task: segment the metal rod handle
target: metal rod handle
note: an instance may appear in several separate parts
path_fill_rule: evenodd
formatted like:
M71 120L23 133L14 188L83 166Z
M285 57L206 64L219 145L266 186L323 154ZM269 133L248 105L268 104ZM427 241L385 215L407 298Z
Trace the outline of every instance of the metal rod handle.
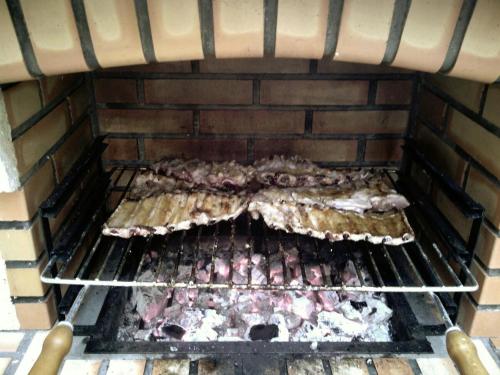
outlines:
M446 342L447 350L451 359L452 359L462 375L488 375L488 372L482 363L478 355L475 345L468 335L467 335L456 326L448 329L446 333Z
M42 351L31 369L28 375L57 375L60 367L65 357L69 352L71 348L73 340L73 326L68 322L61 322L55 327L50 332L45 339L42 347Z

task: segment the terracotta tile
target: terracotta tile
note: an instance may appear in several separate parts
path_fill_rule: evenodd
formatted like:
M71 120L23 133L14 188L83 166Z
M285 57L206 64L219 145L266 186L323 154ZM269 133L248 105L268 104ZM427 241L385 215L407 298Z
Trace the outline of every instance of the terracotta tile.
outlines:
M500 103L500 86L496 85L489 86L483 114L484 118L500 127L500 106L497 104Z
M79 359L69 359L64 362L61 371L61 375L98 375L101 364L101 360Z
M55 76L47 77L40 79L40 85L42 93L42 97L44 106L51 102L55 99L59 97L63 92L73 86L82 75L76 74L69 74L65 75L59 75Z
M456 110L451 110L448 123L448 136L457 144L498 178L500 178L500 163L497 162L500 160L500 139L485 129L475 123L470 119Z
M341 19L336 50L334 60L356 62L370 64L380 64L385 53L386 45L388 39L393 12L394 0L383 0L375 2L368 2L361 0L352 0L344 4Z
M46 75L50 75L73 72L79 72L88 70L82 51L76 23L70 2L63 0L52 0L48 2L41 2L37 0L22 0L20 1L34 53L41 71Z
M481 227L478 239L476 246L475 254L487 267L496 269L500 269L500 237L495 234L487 225L483 224Z
M135 160L138 158L137 141L134 139L117 139L114 138L110 139L106 139L105 141L108 145L103 155L103 159L110 160Z
M199 17L198 4L197 0L171 0L161 1L147 0L152 36L156 58L160 61L193 60L202 59L203 55L200 26Z
M120 109L118 110L110 109L97 110L101 132L130 133L191 133L193 128L193 115L192 111L160 110L134 110Z
M414 72L408 70L391 67L384 65L377 65L363 64L351 62L345 62L329 60L324 59L318 61L317 68L317 73L334 74L388 74L395 73L393 74L405 73L409 74Z
M264 51L264 3L260 0L251 0L243 2L239 2L217 1L213 2L213 20L214 34L215 54L217 58L263 57Z
M215 59L211 58L205 59L199 62L201 73L309 73L309 60L303 59L285 59L267 58L228 59Z
M139 360L110 360L108 368L106 375L119 375L123 374L138 375L143 375L146 361L138 359Z
M500 304L500 296L498 292L500 285L500 276L489 276L483 268L473 259L470 269L473 274L478 282L480 289L472 294L472 298L473 298L475 302L481 305L496 305Z
M364 359L340 358L330 359L330 366L333 374L345 375L349 374L364 375L368 375L369 373L366 363Z
M426 154L437 167L454 180L457 184L461 184L463 179L466 165L465 160L460 157L452 148L445 143L436 135L422 124L417 125L417 133L415 137L418 145L418 148Z
M438 374L459 375L459 374L454 365L452 360L449 358L417 358L416 360L419 367L423 375L433 375Z
M368 86L368 82L364 81L327 81L305 80L295 81L273 80L261 80L260 103L263 104L305 105L336 105L363 104L367 104Z
M247 151L246 140L200 140L178 139L145 139L145 158L148 160L156 160L167 157L199 158L205 160L232 160L243 161L247 159Z
M500 2L492 0L478 2L475 7L461 46L457 59L452 69L449 74L463 78L485 82L494 82L500 75L500 24L497 22L500 17Z
M191 61L180 61L176 62L155 63L138 65L126 66L112 68L102 69L101 72L129 72L152 73L189 73L192 71L191 66Z
M464 216L454 204L444 193L439 190L435 189L433 193L433 200L437 207L441 212L448 220L451 225L455 228L464 240L467 240L469 236L471 227L471 221Z
M34 81L30 81L21 83L2 91L8 118L11 128L14 129L42 109L42 106L38 82Z
M275 57L312 58L319 59L323 56L326 36L328 12L328 0L310 0L306 2L298 0L293 0L284 2L278 2L278 9L276 33Z
M378 375L413 375L414 373L409 363L404 359L390 358L374 358L373 361L375 367Z
M26 183L21 190L11 193L0 193L0 220L5 221L26 221L31 219L37 211L39 206L48 196L52 191L55 185L54 175L53 174L51 162L46 162Z
M145 99L146 103L193 104L252 104L252 80L193 80L177 79L175 80L145 80L144 84L145 92Z
M153 363L152 375L189 375L189 360L183 359L171 359L169 360L155 360Z
M475 112L478 112L483 91L485 85L477 82L456 78L446 76L438 74L432 75L425 75L424 80L436 86L448 94L456 100Z
M447 106L445 102L437 96L427 90L423 89L419 94L418 101L418 116L419 116L427 121L432 125L438 129L443 129Z
M42 119L25 133L13 142L18 163L17 165L20 176L26 174L33 166L66 132L69 128L70 124L70 120L66 101L63 102L51 112Z
M396 161L400 160L402 155L402 151L401 147L404 141L401 140L368 140L366 144L365 159L367 161Z
M408 125L408 111L335 111L333 112L322 111L313 113L313 133L334 134L358 133L362 134L367 133L384 133L403 134Z
M304 375L315 374L319 375L321 374L325 374L323 366L321 359L306 359L302 360L295 360L287 361L287 369L289 375Z
M402 67L433 73L438 71L442 65L447 52L460 11L462 5L462 1L437 1L433 2L417 1L411 3L395 58L391 65Z
M137 90L136 81L132 79L94 79L95 97L97 103L118 103L122 102L127 103L134 103L138 101L137 96Z
M282 154L291 156L298 155L315 161L334 162L353 161L356 159L357 145L357 141L345 140L291 140L269 139L256 140L254 148L255 154L255 160L277 154Z
M0 2L0 44L2 47L2 52L0 55L0 83L11 82L32 79L26 68L22 54L15 31L6 2Z
M9 284L11 296L16 297L40 297L44 295L48 289L48 285L41 282L40 280L40 276L47 262L47 256L42 256L42 258L37 265L31 268L7 268L6 272Z
M7 261L19 260L22 261L32 261L37 259L44 248L43 232L40 218L37 218L27 230L8 229L0 230L0 242L2 245L0 248L0 254L3 259Z
M146 62L144 56L138 27L138 23L133 0L111 0L107 1L93 0L85 0L84 4L93 46L96 56L98 62L101 67L110 67L115 66L141 64Z
M10 332L4 332L6 331L0 333L0 352L16 352L19 345L24 336L24 332L18 332L14 331Z
M39 302L19 303L15 304L16 313L22 329L48 329L52 327L57 317L57 312L55 299L53 291L50 291L48 295Z
M304 132L305 115L305 111L279 111L257 110L221 110L219 111L201 111L200 116L200 133L208 133L215 134L219 133L244 134L253 134L257 133L262 134L273 134L286 133L295 134Z
M482 205L485 209L485 215L490 221L494 225L498 228L500 228L500 188L496 186L493 182L488 179L477 170L472 167L467 182L466 191L471 197Z
M0 358L0 374L3 374L5 372L11 361L11 358L5 357L7 358Z
M377 87L377 91L375 100L376 104L410 104L412 97L412 90L413 82L408 80L403 81L378 81Z
M90 102L89 91L88 93L87 88L84 83L80 88L75 91L72 95L68 97L71 117L73 123L80 118L83 114L87 112Z

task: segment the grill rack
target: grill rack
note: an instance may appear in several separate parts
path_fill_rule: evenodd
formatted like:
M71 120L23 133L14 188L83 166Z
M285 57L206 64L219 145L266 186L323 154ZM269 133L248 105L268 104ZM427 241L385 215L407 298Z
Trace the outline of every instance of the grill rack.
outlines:
M478 289L478 284L465 263L461 258L450 253L458 270L454 270L437 244L427 237L424 230L417 230L410 207L408 214L417 235L416 241L398 246L375 245L364 242L341 241L332 243L302 236L268 229L262 221L253 221L249 215L243 215L234 221L196 228L167 235L142 238L124 239L99 235L91 248L84 257L79 269L74 277L66 276L68 270L78 256L78 250L85 239L90 226L82 233L78 244L69 253L52 255L41 276L42 282L49 284L89 286L134 287L196 288L287 291L330 291L422 293L427 292L445 293L460 292L472 292ZM236 283L232 281L234 253L242 237L249 264L247 284ZM231 258L228 281L218 282L215 276L214 262L221 249L219 244L228 237L230 242L229 251ZM302 279L300 283L290 283L289 272L285 264L285 246L291 242L296 246L300 263ZM333 277L347 260L353 261L361 285L346 285L338 278ZM160 248L157 268L153 280L138 280L140 272L150 252ZM263 254L265 261L266 284L251 282L252 267L251 256L256 253ZM270 256L277 253L281 258L284 282L280 284L270 283ZM208 255L211 262L209 282L197 282L195 275L197 260ZM312 265L321 267L322 285L311 285L307 279L305 269ZM193 267L188 281L178 281L179 267L185 259ZM124 188L117 188L125 195L137 171L133 169ZM200 251L200 243L209 241L209 251ZM125 169L119 169L115 184L124 176ZM366 277L364 266L368 269L372 279ZM96 212L91 221L97 220L100 212ZM174 265L169 269L167 263Z

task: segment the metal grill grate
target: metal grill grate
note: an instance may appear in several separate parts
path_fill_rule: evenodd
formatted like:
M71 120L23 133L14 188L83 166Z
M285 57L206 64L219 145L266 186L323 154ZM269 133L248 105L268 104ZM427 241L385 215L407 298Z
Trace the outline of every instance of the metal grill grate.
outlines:
M236 289L265 290L355 291L362 292L459 292L474 291L478 289L478 284L464 262L458 257L454 257L455 271L438 246L428 238L423 230L416 230L417 241L399 246L373 245L369 243L344 241L334 243L268 229L262 221L254 221L246 214L234 221L196 228L187 231L172 233L164 237L134 238L128 240L100 235L84 258L78 271L74 277L66 276L70 264L74 264L79 246L67 255L55 255L51 257L41 276L41 281L50 284L101 286ZM353 266L359 281L356 285L345 284L339 274L349 260ZM292 278L285 258L292 248L296 249L301 274ZM252 279L256 268L251 259L256 253L261 261L259 268L265 276L264 282ZM215 265L218 259L226 259L229 267L227 276L223 278ZM246 280L235 280L235 266L246 263ZM321 276L311 283L308 273L312 267L319 268ZM281 265L282 280L277 282L271 278L271 273L277 270L277 264ZM136 172L132 170L121 190L125 194ZM114 183L123 179L124 173L122 168ZM201 267L206 273L202 281L198 275ZM86 233L82 233L80 243L86 238ZM464 276L464 284L458 275ZM103 273L112 276L102 277ZM242 255L247 259L242 262Z

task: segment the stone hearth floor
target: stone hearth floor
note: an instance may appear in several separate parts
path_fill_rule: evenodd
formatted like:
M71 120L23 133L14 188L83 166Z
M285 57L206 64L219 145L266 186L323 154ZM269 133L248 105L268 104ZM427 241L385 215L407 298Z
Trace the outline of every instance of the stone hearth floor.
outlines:
M329 360L307 359L287 361L265 356L259 365L251 355L237 362L227 361L215 361L208 358L195 360L163 358L159 355L145 357L138 355L107 355L83 354L85 337L75 337L72 350L67 357L60 372L61 375L118 375L122 374L141 375L184 375L194 374L203 375L256 374L277 375L286 374L293 375L332 374L389 375L396 374L400 375L419 374L427 375L446 374L459 374L450 360L444 352L441 356L422 356L402 358L333 358ZM20 331L12 332L0 331L0 374L11 375L26 375L40 352L47 331ZM490 374L500 374L499 360L500 340L496 339L475 338L474 340L480 357L487 368Z

